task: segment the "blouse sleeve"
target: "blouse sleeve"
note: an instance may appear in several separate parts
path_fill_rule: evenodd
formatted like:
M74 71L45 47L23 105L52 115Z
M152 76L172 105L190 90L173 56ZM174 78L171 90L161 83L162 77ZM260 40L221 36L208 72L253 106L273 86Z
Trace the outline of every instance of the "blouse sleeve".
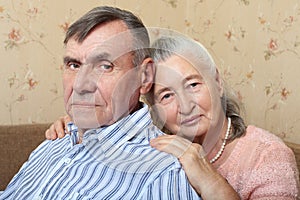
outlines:
M279 198L288 199L297 199L299 190L299 172L298 172L294 154L284 143L278 142L273 143L265 144L261 146L260 153L256 164L253 168L251 175L249 177L249 184L254 186L249 199L281 199Z

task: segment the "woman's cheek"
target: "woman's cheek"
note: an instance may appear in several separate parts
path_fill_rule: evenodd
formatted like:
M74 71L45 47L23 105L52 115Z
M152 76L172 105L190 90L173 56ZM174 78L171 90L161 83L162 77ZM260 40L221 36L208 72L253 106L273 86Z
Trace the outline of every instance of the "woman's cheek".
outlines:
M165 123L165 125L171 132L176 133L180 127L179 128L180 124L178 117L178 111L177 106L172 105L168 105L170 106L164 108L163 110L163 114L161 115L164 115L166 125Z

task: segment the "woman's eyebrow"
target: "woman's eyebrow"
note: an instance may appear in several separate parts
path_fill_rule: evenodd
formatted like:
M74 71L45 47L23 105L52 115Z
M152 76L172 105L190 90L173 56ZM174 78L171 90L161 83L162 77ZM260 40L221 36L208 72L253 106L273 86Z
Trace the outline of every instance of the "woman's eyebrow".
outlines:
M170 91L170 88L169 87L165 87L160 89L156 92L155 93L155 97L159 96L160 94L166 91Z
M194 74L190 75L186 77L183 79L183 83L185 83L190 80L195 79L199 79L197 80L203 81L203 77L201 75L197 74Z

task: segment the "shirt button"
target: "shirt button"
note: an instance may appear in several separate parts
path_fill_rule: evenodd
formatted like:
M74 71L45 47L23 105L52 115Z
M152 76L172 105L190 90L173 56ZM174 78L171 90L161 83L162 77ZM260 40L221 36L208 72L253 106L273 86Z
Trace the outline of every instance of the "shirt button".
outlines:
M42 200L42 196L38 196L34 199L37 200Z
M71 162L71 158L66 158L64 161L65 164L70 164Z

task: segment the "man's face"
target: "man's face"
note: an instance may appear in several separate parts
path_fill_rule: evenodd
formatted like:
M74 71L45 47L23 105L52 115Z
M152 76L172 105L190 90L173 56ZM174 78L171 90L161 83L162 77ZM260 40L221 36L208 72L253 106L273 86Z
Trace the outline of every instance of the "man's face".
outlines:
M82 43L78 43L74 38L71 38L66 45L66 49L64 57L64 65L65 67L63 75L64 97L66 111L70 115L77 126L82 129L95 128L112 124L122 117L135 109L138 105L140 81L139 69L133 66L133 55L130 50L132 42L129 32L125 24L118 20L103 24L95 28ZM123 34L125 30L128 34Z

